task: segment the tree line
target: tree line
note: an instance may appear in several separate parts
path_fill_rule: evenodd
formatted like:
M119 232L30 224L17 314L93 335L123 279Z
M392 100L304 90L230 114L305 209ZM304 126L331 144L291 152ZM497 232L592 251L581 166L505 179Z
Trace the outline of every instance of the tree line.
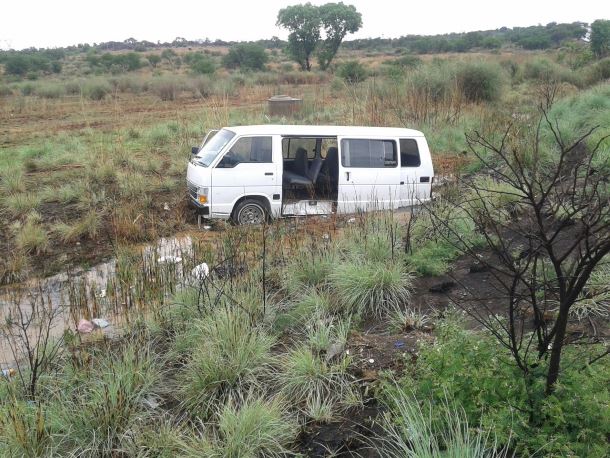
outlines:
M31 48L20 51L0 51L0 62L4 69L4 74L19 77L36 77L42 74L61 73L64 58L71 54L85 53L87 63L94 69L116 73L133 71L145 65L155 66L164 59L174 68L181 63L177 55L164 55L173 48L194 48L202 46L230 46L229 54L223 58L223 64L228 68L240 68L250 70L262 70L269 59L265 49L282 50L304 70L311 70L315 58L321 70L326 70L341 47L354 50L395 49L417 54L452 52L466 52L476 49L498 49L505 46L514 46L530 50L556 48L575 41L589 41L592 55L599 59L610 56L610 20L596 20L590 25L580 22L531 26L429 36L417 35L408 35L393 39L373 38L344 41L345 36L358 30L362 27L362 17L355 7L338 2L317 6L310 3L289 6L280 10L277 17L277 24L290 32L286 42L276 37L250 42L234 42L202 40L191 41L178 37L170 43L139 41L131 37L121 42L109 42L91 45L86 44L54 49L41 49ZM210 58L199 52L187 57L185 62L197 73L212 73L215 65ZM141 57L144 51L165 48L162 55L151 54ZM128 53L114 54L110 51L130 50Z

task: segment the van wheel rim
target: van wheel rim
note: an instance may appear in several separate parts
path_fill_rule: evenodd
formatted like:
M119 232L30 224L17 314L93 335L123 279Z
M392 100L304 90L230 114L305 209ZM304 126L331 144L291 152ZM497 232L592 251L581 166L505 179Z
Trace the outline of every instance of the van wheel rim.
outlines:
M264 220L264 212L262 208L257 205L252 204L244 207L240 211L238 219L240 224L245 224L243 225L252 224L262 224Z

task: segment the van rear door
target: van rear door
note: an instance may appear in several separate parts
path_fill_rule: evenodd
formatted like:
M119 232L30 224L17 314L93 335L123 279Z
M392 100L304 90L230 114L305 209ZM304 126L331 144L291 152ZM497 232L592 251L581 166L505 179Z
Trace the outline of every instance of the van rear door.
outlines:
M400 170L398 166L398 147L397 140L392 138L367 138L339 137L339 164L338 213L350 213L358 211L369 211L379 209L390 209L397 208L399 204L399 192Z

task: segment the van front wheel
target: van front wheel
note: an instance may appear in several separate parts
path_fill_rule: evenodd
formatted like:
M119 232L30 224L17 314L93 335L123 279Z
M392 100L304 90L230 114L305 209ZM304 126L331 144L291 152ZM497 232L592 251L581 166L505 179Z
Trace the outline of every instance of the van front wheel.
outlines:
M246 199L238 204L237 208L235 210L233 219L236 224L241 225L256 225L263 224L267 217L267 212L263 205L259 201L252 199Z

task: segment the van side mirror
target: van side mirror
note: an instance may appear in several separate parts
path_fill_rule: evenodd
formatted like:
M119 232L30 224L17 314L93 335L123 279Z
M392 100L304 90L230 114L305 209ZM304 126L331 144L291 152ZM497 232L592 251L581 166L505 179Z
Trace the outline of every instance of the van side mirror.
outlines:
M193 148L192 146L191 153L193 155L197 155L199 153L200 149L198 146L194 146Z

